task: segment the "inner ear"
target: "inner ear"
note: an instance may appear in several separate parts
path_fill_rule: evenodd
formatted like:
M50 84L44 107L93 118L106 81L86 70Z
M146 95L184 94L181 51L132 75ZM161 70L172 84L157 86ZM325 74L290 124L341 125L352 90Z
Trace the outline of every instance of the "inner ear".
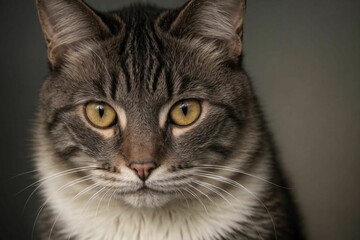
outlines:
M242 52L242 44L243 26L246 4L246 0L228 0L224 1L216 0L193 0L184 5L171 25L170 29L170 33L178 37L193 39L195 38L226 43L224 45L228 47L232 55L238 57Z
M110 32L109 28L102 20L99 14L84 2L81 0L37 0L37 5L38 13L48 50L48 57L52 66L56 65L61 57L66 51L70 45L83 40L98 37L104 34L109 34Z

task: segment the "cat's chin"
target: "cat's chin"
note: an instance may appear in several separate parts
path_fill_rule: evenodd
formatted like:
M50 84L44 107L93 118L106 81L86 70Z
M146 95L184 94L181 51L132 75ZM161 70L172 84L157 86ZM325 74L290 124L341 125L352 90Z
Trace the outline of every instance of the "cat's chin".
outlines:
M167 204L171 201L174 200L174 196L172 196L169 194L163 194L150 191L141 191L130 194L127 194L122 196L121 198L128 204L136 208L158 208L163 206Z

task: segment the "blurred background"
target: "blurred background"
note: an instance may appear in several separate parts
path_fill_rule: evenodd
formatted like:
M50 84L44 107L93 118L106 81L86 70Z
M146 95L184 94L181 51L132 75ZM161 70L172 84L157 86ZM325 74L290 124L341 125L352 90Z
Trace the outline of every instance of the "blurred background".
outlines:
M281 160L292 183L294 192L303 215L306 229L310 240L324 239L328 240L343 239L355 240L360 239L360 43L360 0L355 0L249 0L245 26L245 66L251 76L277 143ZM25 204L34 187L18 192L35 181L32 173L13 177L18 174L33 170L31 159L31 130L38 100L38 94L42 81L48 70L45 45L36 14L35 1L11 0L0 2L0 24L1 28L0 47L0 129L0 185L1 189L0 208L0 240L29 240L38 205L33 197ZM88 0L87 2L99 10L111 10L136 1L129 0ZM176 7L186 2L178 0L148 0L163 7Z

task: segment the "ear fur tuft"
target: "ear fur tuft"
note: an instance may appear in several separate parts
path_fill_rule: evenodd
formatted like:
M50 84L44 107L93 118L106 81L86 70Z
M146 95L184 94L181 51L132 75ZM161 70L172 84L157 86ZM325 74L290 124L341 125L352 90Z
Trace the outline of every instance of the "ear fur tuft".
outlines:
M98 15L86 3L81 0L37 0L37 5L38 13L48 50L48 57L52 66L56 65L59 59L66 50L68 46L79 41L95 37L104 32L109 32L108 28Z
M200 38L225 42L227 47L230 48L231 53L237 57L242 54L242 42L243 26L246 4L246 0L191 0L183 7L175 20L171 25L170 32L181 37Z

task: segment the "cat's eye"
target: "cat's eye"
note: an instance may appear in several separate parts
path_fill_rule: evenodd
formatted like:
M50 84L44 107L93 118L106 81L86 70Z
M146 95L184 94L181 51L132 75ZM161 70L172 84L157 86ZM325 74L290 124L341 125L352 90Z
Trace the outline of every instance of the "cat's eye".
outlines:
M170 112L170 120L175 124L179 126L188 126L196 122L200 116L201 112L201 105L199 101L197 100L189 99L191 100L184 100L177 103L173 106Z
M105 103L99 102L90 102L85 105L85 115L88 121L94 126L98 128L108 128L112 126L116 123L117 116L115 111L112 107Z

